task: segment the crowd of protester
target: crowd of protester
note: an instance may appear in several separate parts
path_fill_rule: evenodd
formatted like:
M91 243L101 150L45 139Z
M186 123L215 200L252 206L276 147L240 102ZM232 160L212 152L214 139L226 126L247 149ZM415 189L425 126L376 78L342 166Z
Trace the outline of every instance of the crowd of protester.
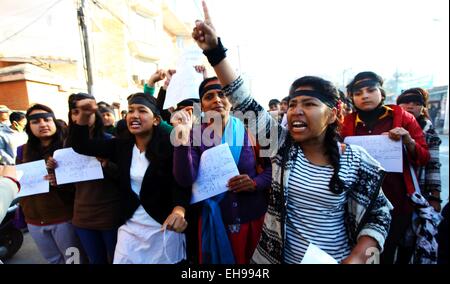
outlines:
M386 95L382 77L373 72L359 72L349 83L345 92L336 88L331 82L319 77L303 76L292 83L289 93L270 100L268 110L254 99L246 82L235 70L226 57L226 50L216 33L205 3L205 20L196 22L192 35L213 68L216 76L209 77L204 66L195 66L195 70L204 76L196 97L179 102L176 108L163 109L164 103L174 70L157 70L146 83L142 92L128 96L128 108L116 117L115 107L104 102L97 102L92 95L84 93L72 94L68 100L68 125L56 118L51 108L41 104L32 105L25 113L10 111L7 106L0 106L0 161L2 165L20 164L45 159L48 173L49 193L20 197L20 208L17 212L17 219L22 218L40 252L49 263L66 263L68 256L65 252L68 248L77 248L80 253L80 263L165 264L187 263L196 264L301 263L310 243L319 247L340 263L369 263L371 255L366 252L377 250L380 254L377 263L448 263L448 213L447 207L441 212L441 183L439 153L440 140L428 111L428 92L420 88L411 88L400 93L396 105L385 104ZM190 204L193 185L198 177L201 158L205 151L226 142L239 173L227 182L228 191L195 204ZM70 147L80 154L98 158L102 167L104 179L59 185L55 175L59 163L53 157L54 151ZM362 147L344 143L346 136L384 135L403 144L403 172L389 173ZM9 166L1 167L0 218L19 189L15 173ZM264 145L259 144L261 137L270 137L274 146L269 155L260 155ZM200 125L200 134L217 143L193 143L195 125ZM254 121L235 116L234 112L255 113ZM164 83L155 98L158 82ZM196 104L202 110L199 116L195 111Z

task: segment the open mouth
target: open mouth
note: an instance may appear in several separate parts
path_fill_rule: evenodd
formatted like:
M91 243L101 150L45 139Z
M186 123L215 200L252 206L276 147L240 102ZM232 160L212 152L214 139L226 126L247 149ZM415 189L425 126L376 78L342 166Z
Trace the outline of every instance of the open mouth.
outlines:
M138 121L131 121L129 125L131 129L139 129L141 127L141 123Z
M292 130L298 132L304 131L307 127L307 124L305 122L301 121L293 121L292 124Z

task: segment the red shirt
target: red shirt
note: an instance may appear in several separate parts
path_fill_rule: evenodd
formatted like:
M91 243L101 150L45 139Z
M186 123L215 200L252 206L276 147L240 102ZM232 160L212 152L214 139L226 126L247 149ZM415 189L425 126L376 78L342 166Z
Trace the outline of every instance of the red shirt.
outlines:
M394 207L393 215L407 214L413 211L412 203L410 201L409 195L414 192L414 187L409 169L409 160L413 166L420 165L424 165L428 163L429 157L428 148L422 131L416 120L413 116L397 106L383 106L385 110L384 114L379 117L372 129L369 129L355 112L345 117L341 134L343 138L350 136L375 135L379 135L392 129L398 127L403 127L409 132L411 137L416 141L416 151L414 160L410 154L403 155L404 159L403 164L403 173L387 173L382 185L383 192Z

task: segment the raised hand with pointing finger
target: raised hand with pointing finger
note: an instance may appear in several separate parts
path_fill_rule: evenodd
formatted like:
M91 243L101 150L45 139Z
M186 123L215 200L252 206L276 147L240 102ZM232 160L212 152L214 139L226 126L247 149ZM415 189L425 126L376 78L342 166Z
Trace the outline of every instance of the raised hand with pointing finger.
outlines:
M198 45L203 51L214 70L222 86L226 86L232 82L238 77L234 70L226 58L227 49L222 44L221 39L217 35L210 16L208 8L205 1L202 1L204 16L204 21L198 20L195 23L195 28L193 29L192 36Z
M193 30L192 36L202 50L207 51L215 48L218 46L219 40L216 34L216 32L211 20L207 6L205 1L202 1L203 8L204 14L204 21L198 20L195 22L195 26Z

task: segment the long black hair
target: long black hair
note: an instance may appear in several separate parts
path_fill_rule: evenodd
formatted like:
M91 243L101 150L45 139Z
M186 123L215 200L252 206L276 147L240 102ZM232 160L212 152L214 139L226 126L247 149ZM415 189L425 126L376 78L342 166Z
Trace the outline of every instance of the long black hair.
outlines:
M340 122L337 118L334 123L327 126L324 142L325 144L325 153L329 158L334 171L333 175L328 186L332 192L338 194L343 191L343 183L338 175L340 168L340 153L338 143L342 140L339 133L340 129ZM330 82L321 78L313 76L305 76L294 81L290 88L289 94L290 96L300 87L310 87L314 90L323 94L329 96L337 101L339 100L339 93L336 87Z
M56 131L52 138L50 145L47 147L43 147L41 142L39 138L34 135L31 130L30 124L30 120L28 120L26 125L25 130L28 136L28 140L25 149L26 149L23 153L23 162L29 162L39 160L43 158L47 158L53 155L54 151L62 148L64 139L64 132L61 124L57 122L55 118L53 118L56 127ZM49 107L45 105L41 104L35 104L29 108L26 113L27 119L32 111L40 110L44 111L48 113L54 114L53 110Z

